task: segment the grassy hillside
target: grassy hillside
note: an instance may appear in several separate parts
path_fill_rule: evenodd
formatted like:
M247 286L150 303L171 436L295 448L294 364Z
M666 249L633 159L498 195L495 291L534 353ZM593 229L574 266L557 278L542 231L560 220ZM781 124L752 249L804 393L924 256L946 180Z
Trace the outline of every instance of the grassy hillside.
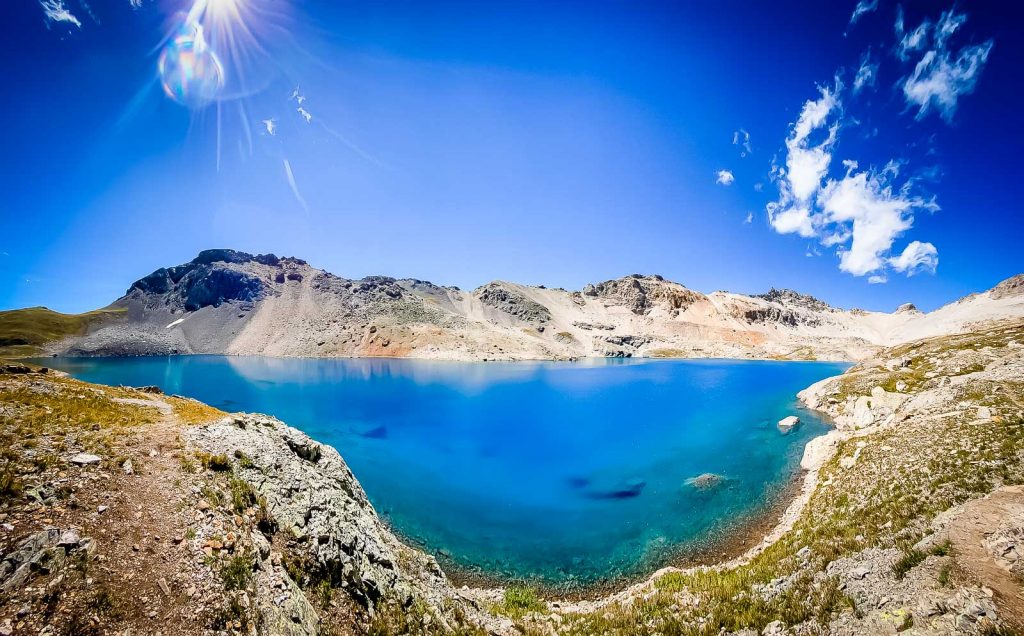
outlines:
M68 336L85 334L93 325L111 320L124 313L125 309L102 309L80 314L62 314L43 307L33 307L24 309L0 311L0 356L10 357L29 356L40 353L42 345Z

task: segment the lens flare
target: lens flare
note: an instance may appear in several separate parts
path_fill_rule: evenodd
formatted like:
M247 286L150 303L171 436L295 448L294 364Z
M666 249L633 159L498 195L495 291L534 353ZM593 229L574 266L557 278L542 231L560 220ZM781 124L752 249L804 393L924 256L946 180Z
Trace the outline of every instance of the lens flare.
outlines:
M162 86L166 94L179 103L190 108L199 108L216 99L224 84L224 70L215 52L207 44L203 36L203 28L196 22L186 21L178 34L167 43L159 57L158 70Z

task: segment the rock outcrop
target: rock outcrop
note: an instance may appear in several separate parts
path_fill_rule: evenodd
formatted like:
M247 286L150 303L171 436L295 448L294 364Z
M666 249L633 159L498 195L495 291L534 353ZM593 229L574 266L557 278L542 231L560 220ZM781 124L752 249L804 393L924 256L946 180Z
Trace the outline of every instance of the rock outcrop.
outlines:
M342 589L371 613L389 605L410 613L414 606L430 613L435 624L454 628L467 621L488 625L494 633L510 627L509 622L490 616L472 601L457 594L433 557L400 543L379 519L362 488L338 452L275 419L259 415L241 414L185 431L186 442L204 454L245 459L234 464L234 475L250 485L267 509L267 529L299 563L307 584L323 581L330 588Z

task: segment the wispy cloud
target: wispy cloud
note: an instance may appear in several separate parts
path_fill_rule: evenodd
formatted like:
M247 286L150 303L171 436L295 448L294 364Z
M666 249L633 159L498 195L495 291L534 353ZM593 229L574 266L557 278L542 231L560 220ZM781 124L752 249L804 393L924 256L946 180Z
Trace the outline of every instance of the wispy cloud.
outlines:
M927 19L913 31L905 35L898 51L903 60L909 59L909 52L927 49L910 74L901 80L904 97L908 107L917 108L916 118L921 119L934 109L947 121L951 120L956 111L960 96L973 92L994 44L991 39L979 44L966 46L956 51L951 51L948 46L950 37L958 31L967 20L967 16L950 10L942 13L939 20L934 26Z
M747 216L745 217L744 224L751 224L753 220L753 214L752 212L748 212Z
M852 87L853 93L856 94L867 87L872 87L875 85L879 67L879 63L872 63L871 53L869 49L862 55L858 69L855 75Z
M873 285L878 284L882 284L887 283L888 279L886 275L873 275L868 277L867 282Z
M849 25L854 25L865 14L875 11L878 7L878 0L860 0L856 5L849 21Z
M306 201L298 189L290 163L288 159L284 159L283 164L287 181L294 196L297 202L301 205L304 210L308 213L309 209Z
M272 118L261 120L261 122L264 126L266 133L272 136L276 135L277 128L277 124L276 119Z
M732 144L740 146L742 150L740 154L741 158L746 156L752 153L752 147L749 133L742 128L733 132L733 137Z
M69 11L65 6L62 0L41 0L40 3L45 15L46 21L48 27L54 23L67 23L79 28L82 26L78 18Z
M721 169L716 174L716 183L721 185L728 186L734 182L735 178L733 173L729 170Z

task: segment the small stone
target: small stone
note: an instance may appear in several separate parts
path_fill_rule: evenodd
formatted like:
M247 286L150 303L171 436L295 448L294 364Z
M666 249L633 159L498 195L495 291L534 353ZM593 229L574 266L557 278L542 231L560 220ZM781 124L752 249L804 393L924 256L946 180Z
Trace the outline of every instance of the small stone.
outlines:
M134 467L132 462L130 459L125 461L122 465L122 469L126 475L130 475L134 474Z
M775 620L765 626L762 632L761 631L762 636L780 636L785 633L785 626L781 621Z
M72 528L63 532L58 542L58 546L66 548L70 548L77 547L81 540L81 538L77 530Z
M851 570L849 574L850 578L859 580L863 579L871 572L871 568L867 566L860 566Z
M109 508L108 506L104 505L99 505L97 511L101 514L106 512Z
M162 577L158 579L158 585L163 593L167 596L171 596L171 591L168 583L165 578Z
M78 453L69 459L70 463L80 466L91 465L99 463L101 460L100 456L84 453Z
M134 544L132 547L133 551L137 552L140 551L141 548L140 548L139 544Z
M209 510L210 506L211 507L209 503L205 500L201 500L198 504L197 506L198 510L203 511Z

